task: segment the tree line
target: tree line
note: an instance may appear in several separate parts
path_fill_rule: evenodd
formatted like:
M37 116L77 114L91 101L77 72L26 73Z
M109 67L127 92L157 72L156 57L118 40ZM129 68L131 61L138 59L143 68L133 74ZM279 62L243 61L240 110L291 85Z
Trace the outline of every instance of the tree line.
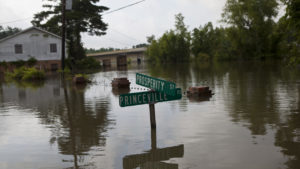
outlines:
M0 39L3 39L7 37L15 34L21 31L21 30L20 28L16 28L8 26L5 28L4 27L0 25Z
M189 31L184 23L184 18L182 14L175 15L175 28L165 32L161 37L157 38L151 36L147 38L148 44L147 56L150 61L157 62L177 62L188 61L192 59L205 61L220 60L238 60L261 59L283 59L291 63L298 64L300 60L299 56L300 52L300 0L227 0L222 13L222 17L221 21L225 26L214 27L211 22ZM66 13L68 48L69 56L75 60L79 60L85 58L86 52L117 50L112 48L104 49L84 49L81 37L81 33L87 32L88 34L98 36L105 35L107 28L107 24L102 21L102 15L108 8L104 6L96 5L101 0L73 0L73 9ZM49 0L45 0L44 10L35 15L32 24L54 33L61 34L61 14L62 5L60 1ZM6 28L0 27L0 39L20 31L19 29L8 27ZM279 10L283 4L285 15L278 19ZM142 47L146 44L140 44L133 47Z
M175 15L175 29L167 31L157 40L153 35L147 38L149 45L147 52L148 59L153 62L177 62L188 61L192 59L203 61L222 60L247 60L283 59L291 63L299 64L300 44L300 0L227 0L223 9L221 22L227 27L214 27L211 22L187 32L187 27L184 23L184 17L180 14ZM285 5L285 14L276 22L281 5Z

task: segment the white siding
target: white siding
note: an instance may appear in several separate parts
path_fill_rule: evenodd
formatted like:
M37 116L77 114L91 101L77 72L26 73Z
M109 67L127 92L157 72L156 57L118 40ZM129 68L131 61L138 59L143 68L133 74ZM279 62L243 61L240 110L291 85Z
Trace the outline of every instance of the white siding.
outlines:
M61 39L54 36L45 32L36 29L32 29L28 31L27 31L9 39L0 42L0 61L11 61L22 60L26 61L27 60L31 57L33 57L40 61L47 60L60 60L61 58ZM22 44L23 48L23 53L21 54L15 54L15 44ZM50 44L52 43L56 43L57 45L57 52L55 53L51 53L50 50Z

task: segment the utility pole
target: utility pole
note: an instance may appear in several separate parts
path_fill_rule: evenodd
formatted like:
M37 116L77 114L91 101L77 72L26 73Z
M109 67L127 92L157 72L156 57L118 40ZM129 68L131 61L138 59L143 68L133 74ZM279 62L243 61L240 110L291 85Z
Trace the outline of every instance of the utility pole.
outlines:
M61 35L62 39L62 42L61 47L62 45L61 52L61 67L62 71L64 71L65 65L65 37L66 39L65 34L65 20L66 4L66 0L62 0L62 31Z

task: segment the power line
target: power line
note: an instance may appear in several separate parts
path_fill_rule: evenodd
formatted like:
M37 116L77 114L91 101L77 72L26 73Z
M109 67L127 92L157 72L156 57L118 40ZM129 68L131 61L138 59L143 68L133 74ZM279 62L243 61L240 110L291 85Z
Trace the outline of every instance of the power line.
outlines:
M132 6L136 5L145 1L147 0L142 0L125 6L119 8L108 12L103 14L102 15L102 16L105 15L118 11ZM28 18L19 19L11 21L0 23L2 26L2 24L6 24L18 22L23 21L30 19L32 19L32 17L26 17Z
M123 36L127 38L135 41L139 43L143 42L142 41L128 35L126 35L126 34L112 28L109 29L112 30Z
M142 0L125 6L119 8L108 12L103 14L104 15L106 15L120 10L133 6L143 2L147 0Z
M26 17L28 18L19 19L11 21L0 23L2 26L2 24L6 24L18 22L28 20L32 18L33 17Z
M118 41L108 38L105 38L113 42L118 43L122 45L129 46L133 46L131 44L125 43Z

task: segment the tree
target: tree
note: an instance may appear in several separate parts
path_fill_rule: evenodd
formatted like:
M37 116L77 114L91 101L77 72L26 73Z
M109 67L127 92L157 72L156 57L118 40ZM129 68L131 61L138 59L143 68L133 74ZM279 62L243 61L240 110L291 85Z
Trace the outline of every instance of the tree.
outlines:
M162 37L157 40L156 41L154 36L150 36L147 40L150 44L146 52L149 60L155 62L177 62L188 61L190 57L190 34L187 30L187 28L184 23L184 18L182 14L179 14L175 15L175 30L171 30L164 33Z
M149 46L145 43L142 43L132 46L132 48L141 48Z
M19 28L17 28L9 27L9 26L5 28L4 29L1 25L0 27L0 39L2 39L6 37L10 36L19 32L23 30Z
M155 40L155 36L153 35L147 37L147 41L150 45L152 41Z
M270 51L272 30L275 24L274 19L277 15L278 11L278 2L275 0L227 0L224 10L222 14L222 21L227 24L233 28L229 31L229 35L234 47L237 54L241 57L247 57L252 58L254 57L259 58L263 58L267 56Z
M282 1L286 6L286 13L279 21L277 33L280 35L277 35L281 38L280 41L278 49L279 49L281 54L285 56L290 64L299 64L300 62L300 7L300 0L282 0Z
M226 28L218 27L214 28L212 23L210 22L205 25L198 28L195 28L192 33L191 48L193 55L195 56L196 60L203 61L209 61L213 59L218 60L225 60L234 59L231 51L232 47L231 48L231 43L227 35L230 28Z
M203 27L200 26L199 29L197 28L194 29L192 35L192 53L196 56L200 53L204 53L210 55L211 57L212 53L212 49L213 47L212 42L214 41L213 38L214 30L213 26L211 22L209 22Z
M66 29L69 48L69 52L70 56L76 59L82 59L85 55L83 47L81 40L81 33L87 32L91 35L99 36L104 35L107 28L107 24L102 21L102 17L101 13L109 9L107 7L96 5L101 0L73 0L73 6L71 11L66 11L66 22L67 26ZM61 34L61 29L60 27L62 23L61 20L62 10L62 3L55 0L47 0L43 6L45 10L36 14L35 15L32 24L39 27L43 28L49 31L57 34Z

